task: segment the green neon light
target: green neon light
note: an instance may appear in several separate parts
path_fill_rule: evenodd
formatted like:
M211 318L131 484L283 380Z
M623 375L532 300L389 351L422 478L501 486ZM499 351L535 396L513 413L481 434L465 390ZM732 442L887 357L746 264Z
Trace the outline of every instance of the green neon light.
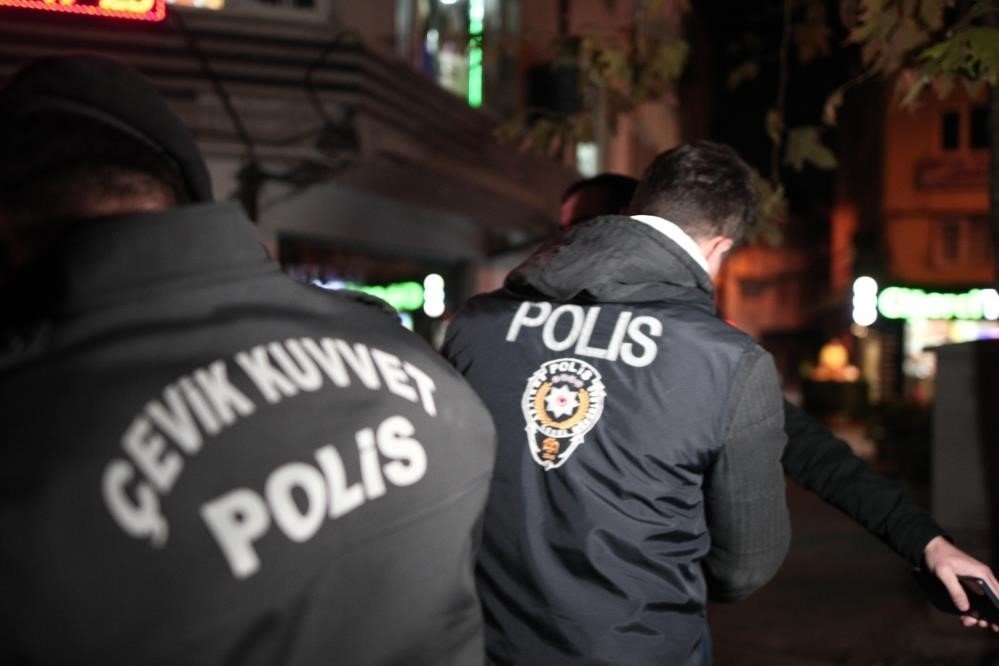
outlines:
M415 311L421 309L424 303L424 291L423 286L416 282L402 282L382 286L370 285L360 285L346 284L346 288L372 295L384 301L399 311Z
M470 0L468 5L469 29L468 70L467 101L472 108L480 108L483 101L483 58L482 39L484 31L484 0Z
M999 320L999 293L994 289L975 289L962 293L939 293L901 287L886 287L878 297L878 310L882 316L892 319L917 320L935 319L942 320L952 319L965 320Z

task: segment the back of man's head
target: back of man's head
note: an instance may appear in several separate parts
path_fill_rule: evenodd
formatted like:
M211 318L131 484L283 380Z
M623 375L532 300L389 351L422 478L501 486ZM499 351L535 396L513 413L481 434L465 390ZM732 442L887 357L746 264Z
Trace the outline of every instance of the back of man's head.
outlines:
M757 217L758 197L752 169L728 146L710 142L702 141L676 147L657 156L643 174L629 208L629 213L656 215L675 223L696 241L719 236L738 241Z
M630 176L613 173L603 173L596 176L575 181L563 191L560 223L562 227L568 227L596 216L622 213L628 207L636 188L638 181Z
M179 204L211 200L211 189L207 169L191 134L149 82L131 68L110 59L94 56L70 56L37 60L18 72L0 92L0 214L16 232L48 223L162 209Z

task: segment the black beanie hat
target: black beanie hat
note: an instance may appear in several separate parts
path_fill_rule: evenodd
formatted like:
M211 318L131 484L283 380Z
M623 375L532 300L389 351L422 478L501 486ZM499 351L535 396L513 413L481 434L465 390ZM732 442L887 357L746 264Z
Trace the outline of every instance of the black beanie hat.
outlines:
M93 55L66 55L35 60L16 73L0 93L0 132L16 132L19 120L40 112L56 112L68 116L83 116L139 140L172 162L183 181L191 202L207 202L212 200L210 177L205 163L189 130L169 108L164 100L148 80L127 65L106 57Z

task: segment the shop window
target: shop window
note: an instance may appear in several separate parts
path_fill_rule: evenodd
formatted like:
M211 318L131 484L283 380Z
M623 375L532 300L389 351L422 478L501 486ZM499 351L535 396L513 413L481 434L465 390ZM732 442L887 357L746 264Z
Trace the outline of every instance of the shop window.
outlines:
M980 149L989 147L990 142L988 122L989 116L989 110L987 106L979 106L971 109L970 120L970 147L973 149Z
M961 120L960 113L956 111L943 113L941 120L941 148L945 151L950 151L957 150L960 146L960 130Z

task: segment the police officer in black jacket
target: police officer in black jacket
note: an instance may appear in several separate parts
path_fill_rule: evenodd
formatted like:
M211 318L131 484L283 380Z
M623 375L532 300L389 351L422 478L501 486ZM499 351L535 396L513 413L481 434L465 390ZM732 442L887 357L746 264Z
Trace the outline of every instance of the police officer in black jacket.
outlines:
M428 346L377 307L294 283L269 259L237 206L212 203L207 171L190 135L146 81L120 64L93 56L42 60L21 71L0 94L0 228L5 229L4 328L9 345L0 356L0 664L386 664L467 666L483 662L481 614L472 579L474 551L492 463L495 433L487 411L460 377Z
M544 246L510 274L503 290L472 299L451 324L443 352L480 394L494 416L499 433L497 463L487 508L478 579L485 615L489 663L530 665L609 664L624 666L710 663L705 606L708 597L728 602L750 594L777 572L790 538L781 459L785 440L779 383L772 359L750 338L716 317L711 279L727 250L755 214L756 200L750 170L729 148L707 142L682 146L659 156L646 172L635 202L639 216L606 215L580 224Z

